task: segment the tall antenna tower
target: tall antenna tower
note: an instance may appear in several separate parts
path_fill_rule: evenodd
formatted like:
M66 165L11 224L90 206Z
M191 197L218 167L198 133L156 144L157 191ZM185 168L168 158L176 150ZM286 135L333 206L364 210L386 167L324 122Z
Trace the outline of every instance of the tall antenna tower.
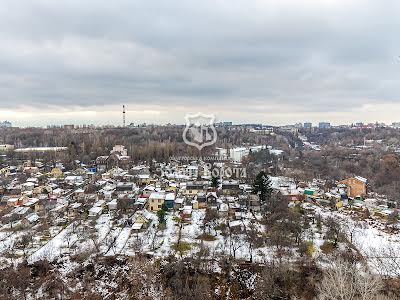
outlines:
M126 125L126 116L125 105L123 105L123 127L127 126Z

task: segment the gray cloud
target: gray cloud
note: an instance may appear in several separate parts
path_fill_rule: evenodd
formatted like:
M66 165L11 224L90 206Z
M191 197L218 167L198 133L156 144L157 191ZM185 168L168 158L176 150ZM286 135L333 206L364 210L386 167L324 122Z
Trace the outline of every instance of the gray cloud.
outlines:
M163 113L163 120L174 120L174 108L180 107L188 111L210 105L227 118L250 121L253 113L260 118L262 113L269 114L272 106L283 121L291 120L295 114L297 119L335 117L340 113L346 116L356 111L357 107L382 103L400 104L398 78L400 68L398 32L400 23L397 13L400 7L398 1L357 0L343 1L324 0L284 1L225 1L221 0L191 1L127 1L97 1L3 0L0 11L0 110L15 111L38 107L44 110L56 107L101 110L103 105L157 106ZM236 108L229 116L223 109L224 105ZM357 111L367 118L372 118L371 112ZM248 115L237 117L239 110Z

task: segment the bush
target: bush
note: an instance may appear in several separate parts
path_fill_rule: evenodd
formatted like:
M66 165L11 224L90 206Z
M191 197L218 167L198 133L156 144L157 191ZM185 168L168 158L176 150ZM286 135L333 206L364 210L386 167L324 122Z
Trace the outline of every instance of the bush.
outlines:
M12 231L18 232L16 231L21 231L25 228L24 227L22 224L19 224L15 225L12 229Z
M320 248L324 254L328 254L333 252L335 250L335 246L334 243L327 241L326 240Z
M198 236L197 239L205 241L215 241L217 238L215 236L208 234L202 234Z
M181 241L178 245L178 243L173 244L172 247L175 251L181 253L179 254L183 254L191 249L191 244L186 242Z
M303 241L299 248L299 251L303 256L304 254L311 257L316 250L314 246L312 241Z

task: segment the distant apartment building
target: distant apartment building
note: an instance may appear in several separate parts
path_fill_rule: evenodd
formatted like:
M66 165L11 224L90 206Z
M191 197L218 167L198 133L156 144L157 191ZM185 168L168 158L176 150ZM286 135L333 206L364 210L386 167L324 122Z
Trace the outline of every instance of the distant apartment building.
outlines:
M400 122L393 122L392 125L392 127L396 128L400 128Z
M305 122L303 125L304 129L311 129L312 127L312 123L308 122Z
M226 121L224 122L220 122L213 124L217 127L228 127L233 125L233 122L230 122Z
M115 145L111 151L110 150L110 154L116 153L122 155L122 156L126 156L128 155L127 148L126 150L125 146L121 145Z
M1 122L0 120L0 128L8 128L12 127L12 123L8 121L5 121Z
M299 131L299 128L295 127L295 125L284 125L279 127L280 130L289 132L296 133Z
M329 129L331 128L331 124L328 122L319 122L319 129Z
M251 129L260 129L264 126L261 124L242 124L242 126L241 124L242 128Z

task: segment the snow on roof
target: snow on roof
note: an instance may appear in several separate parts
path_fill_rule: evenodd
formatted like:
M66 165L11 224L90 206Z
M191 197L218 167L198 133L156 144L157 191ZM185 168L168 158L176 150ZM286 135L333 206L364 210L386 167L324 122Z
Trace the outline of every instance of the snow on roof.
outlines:
M154 191L155 189L154 185L148 185L142 190L145 190Z
M220 205L219 211L224 212L229 210L229 206L227 204L223 203Z
M154 215L150 212L146 210L144 210L143 209L142 214L147 220L150 220L154 218Z
M165 196L165 200L167 200L171 201L175 200L175 193L167 193Z
M244 190L254 189L253 188L251 185L247 184L240 184L239 187Z
M362 182L367 183L368 180L367 179L360 176L355 176L355 180L356 179Z
M11 213L20 214L25 214L29 209L29 207L24 207L20 206L15 208L11 211Z
M99 200L95 203L94 203L93 207L97 207L102 206L105 202L105 200Z
M26 219L31 223L36 222L39 218L39 217L36 213L32 213L28 215L24 218Z
M394 212L393 211L392 209L385 209L387 210L382 210L381 213L385 215L390 215Z
M147 198L143 197L139 197L135 202L135 204L145 204L147 200Z
M57 212L55 211L59 211L65 208L67 205L62 204L57 206L51 211Z
M95 206L90 209L89 210L89 214L97 214L101 212L102 212L103 208L100 206Z
M136 175L138 177L136 178L143 179L149 179L150 178L150 174L140 174Z
M292 182L289 178L283 177L279 177L269 176L270 180L271 180L271 184L272 188L277 189L282 186L284 185L289 186L291 186Z
M364 200L364 202L371 203L376 203L377 201L377 199L372 198L368 198Z
M166 196L165 193L161 192L152 192L150 195L149 199L165 199Z
M184 202L184 198L176 198L175 201L176 204L182 204Z
M56 194L61 193L64 191L60 188L57 188L53 190L53 194Z
M18 200L18 198L11 198L6 201L11 204L12 203L16 203Z
M72 204L71 204L70 208L74 209L78 208L82 206L82 203L76 202Z
M274 149L270 149L269 152L270 154L278 156L283 154L284 151L282 150Z
M230 221L229 223L229 227L237 227L242 225L242 221L238 220L233 220L235 221Z
M133 230L140 230L142 228L143 224L144 223L134 223L131 228Z
M33 205L39 201L39 199L35 198L30 199L28 202L27 201L24 205L24 206L28 206Z
M213 196L213 197L217 198L217 193L215 192L208 192L207 195L207 197Z
M130 169L133 170L140 170L148 168L147 167L143 165L137 165L139 166L134 166Z
M183 213L187 214L191 214L192 212L192 208L193 210L192 206L184 206L183 209Z
M83 181L83 177L81 176L76 176L70 175L69 177L68 175L65 179L65 181Z

